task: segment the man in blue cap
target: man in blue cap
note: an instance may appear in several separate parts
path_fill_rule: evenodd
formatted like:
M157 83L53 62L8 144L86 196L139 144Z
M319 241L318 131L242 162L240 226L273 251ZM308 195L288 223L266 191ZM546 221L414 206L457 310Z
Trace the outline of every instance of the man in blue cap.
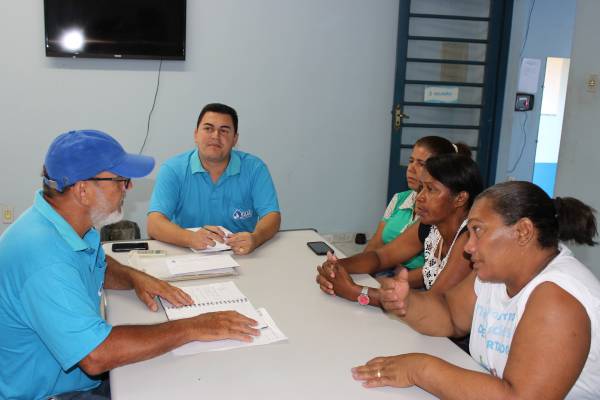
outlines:
M34 203L0 238L0 380L0 398L20 399L73 398L102 398L107 395L107 385L98 375L118 366L154 357L193 340L211 340L229 338L248 341L259 332L251 326L256 322L234 312L205 314L197 317L150 326L110 326L99 314L102 289L134 289L139 298L151 309L157 311L155 296L160 296L177 306L192 304L191 298L178 288L123 265L104 254L96 227L120 220L126 191L131 188L131 179L146 176L154 168L154 160L150 157L126 153L118 142L106 133L90 130L66 132L54 140L47 153L44 165L43 189L36 193Z

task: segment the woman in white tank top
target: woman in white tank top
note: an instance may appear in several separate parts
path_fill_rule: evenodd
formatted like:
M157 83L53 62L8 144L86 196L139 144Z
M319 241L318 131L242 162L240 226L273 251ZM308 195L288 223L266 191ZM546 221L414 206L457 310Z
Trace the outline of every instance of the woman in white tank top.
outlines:
M459 336L471 332L470 351L472 356L487 372L468 371L426 354L408 354L391 357L380 357L352 370L354 378L365 381L366 387L387 386L405 387L416 385L441 398L458 399L524 398L533 399L600 399L600 282L584 265L579 262L562 242L571 240L580 244L593 245L597 233L595 217L590 207L573 198L550 199L543 190L531 183L514 181L495 185L479 195L468 216L469 240L464 248L473 263L473 273L443 297L410 291L405 273L395 279L385 280L381 294L383 306L401 317L416 330L435 336Z

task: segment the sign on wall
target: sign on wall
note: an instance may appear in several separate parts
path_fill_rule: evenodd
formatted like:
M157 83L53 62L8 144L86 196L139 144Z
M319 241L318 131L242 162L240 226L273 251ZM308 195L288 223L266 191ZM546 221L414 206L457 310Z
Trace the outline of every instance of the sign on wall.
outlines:
M457 103L459 94L459 87L454 86L425 86L424 95L424 102L433 103Z

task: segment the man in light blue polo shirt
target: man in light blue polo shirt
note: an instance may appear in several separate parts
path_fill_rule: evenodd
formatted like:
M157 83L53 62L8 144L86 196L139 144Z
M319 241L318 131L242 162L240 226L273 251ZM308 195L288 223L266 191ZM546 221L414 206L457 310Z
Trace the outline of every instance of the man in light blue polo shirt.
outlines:
M154 297L160 296L179 306L192 304L191 298L178 288L118 263L103 253L98 232L94 227L115 222L121 218L123 201L133 178L145 176L153 169L154 161L151 157L127 154L115 139L103 132L86 130L68 132L57 137L51 145L45 158L43 190L36 192L33 206L24 212L0 238L0 399L47 399L50 395L59 399L75 396L88 399L109 398L109 388L99 375L114 367L154 357L192 340L210 340L232 337L247 341L259 332L251 327L253 321L239 314L224 313L148 326L110 326L100 315L100 300L103 289L135 289L137 295L151 310L158 310ZM233 326L237 332L234 336L231 332Z
M204 107L200 113L194 135L196 148L169 159L160 168L149 207L147 225L150 236L161 241L196 249L203 249L213 246L218 242L229 244L236 254L247 254L275 235L279 228L281 220L275 188L267 167L259 158L244 152L232 150L238 139L238 119L236 111L227 105L213 103ZM226 228L234 234L226 236L219 226ZM194 232L185 228L203 227Z

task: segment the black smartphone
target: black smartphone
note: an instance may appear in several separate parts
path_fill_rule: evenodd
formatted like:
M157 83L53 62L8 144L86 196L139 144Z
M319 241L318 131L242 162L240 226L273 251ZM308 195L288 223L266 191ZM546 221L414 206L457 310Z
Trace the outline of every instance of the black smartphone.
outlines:
M147 242L117 242L112 244L112 251L115 252L128 252L132 250L147 250L149 249L148 244Z
M333 255L334 251L334 250L328 246L325 242L321 241L317 241L313 242L307 242L307 245L315 254L320 255L326 255L328 251L332 253Z

